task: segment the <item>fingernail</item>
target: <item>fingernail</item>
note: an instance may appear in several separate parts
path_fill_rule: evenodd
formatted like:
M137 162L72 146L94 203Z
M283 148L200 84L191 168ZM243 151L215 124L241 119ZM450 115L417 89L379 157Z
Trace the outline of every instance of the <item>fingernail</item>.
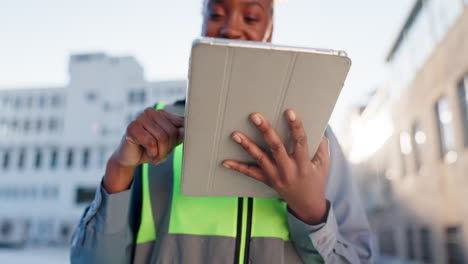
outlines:
M293 110L288 110L287 115L289 120L291 121L295 121L296 119L296 115Z
M223 167L230 169L231 167L227 162L223 162L222 166L223 164Z
M251 119L254 124L258 126L261 125L261 118L256 114L252 116Z
M236 142L240 144L242 141L241 137L239 135L235 134L232 136L232 139Z

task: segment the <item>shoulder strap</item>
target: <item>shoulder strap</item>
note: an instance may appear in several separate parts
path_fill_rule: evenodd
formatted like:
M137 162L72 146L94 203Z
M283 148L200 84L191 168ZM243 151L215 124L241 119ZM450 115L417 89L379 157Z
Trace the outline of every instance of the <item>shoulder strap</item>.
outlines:
M134 234L137 233L140 226L141 220L142 198L142 167L141 165L136 168L134 175L132 186L131 199L129 211L129 216L130 226Z
M156 236L156 232L154 223L153 218L151 202L150 189L149 185L148 168L149 164L146 163L142 165L142 174L141 180L142 178L141 184L142 192L141 214L140 223L137 234L136 243L144 243L150 241L155 240ZM165 105L166 104L161 103L155 104L154 108L159 110L160 109L164 109Z

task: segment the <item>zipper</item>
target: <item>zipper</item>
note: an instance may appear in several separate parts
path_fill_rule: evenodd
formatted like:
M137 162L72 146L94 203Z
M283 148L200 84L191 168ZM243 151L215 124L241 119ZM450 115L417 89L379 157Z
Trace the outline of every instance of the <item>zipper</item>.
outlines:
M237 225L236 239L235 250L235 255L234 264L249 264L249 253L251 233L252 224L253 202L253 198L245 198L239 197L238 200Z

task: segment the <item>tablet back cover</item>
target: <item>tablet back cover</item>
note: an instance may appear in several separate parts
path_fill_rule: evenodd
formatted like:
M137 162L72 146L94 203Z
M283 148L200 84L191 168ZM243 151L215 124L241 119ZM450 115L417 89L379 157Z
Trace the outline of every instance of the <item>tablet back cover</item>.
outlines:
M272 125L289 148L288 125L283 112L289 108L295 109L301 118L308 137L309 149L312 158L317 149L345 80L351 64L350 60L341 52L325 51L277 46L270 44L212 39L200 39L195 41L192 50L190 65L188 95L186 109L186 131L184 143L184 155L182 173L182 194L189 196L214 196L280 198L277 192L262 183L237 172L224 168L221 161L232 159L255 164L253 159L229 137L233 131L241 131L266 150L266 144L261 135L248 119L249 114L253 112L261 112Z

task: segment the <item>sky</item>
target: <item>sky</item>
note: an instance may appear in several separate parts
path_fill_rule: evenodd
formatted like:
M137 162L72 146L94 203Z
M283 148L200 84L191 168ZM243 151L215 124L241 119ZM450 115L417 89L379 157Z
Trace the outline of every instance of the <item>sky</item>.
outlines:
M68 83L68 59L70 54L85 52L104 52L110 55L134 55L145 69L146 80L163 80L183 78L187 77L188 61L192 40L200 35L201 25L201 0L79 0L0 0L0 89L64 86ZM296 46L345 50L354 62L334 114L334 120L339 120L349 105L364 102L370 92L378 86L385 73L384 59L415 0L397 0L387 1L365 0L282 0L275 9L275 28L273 42Z

